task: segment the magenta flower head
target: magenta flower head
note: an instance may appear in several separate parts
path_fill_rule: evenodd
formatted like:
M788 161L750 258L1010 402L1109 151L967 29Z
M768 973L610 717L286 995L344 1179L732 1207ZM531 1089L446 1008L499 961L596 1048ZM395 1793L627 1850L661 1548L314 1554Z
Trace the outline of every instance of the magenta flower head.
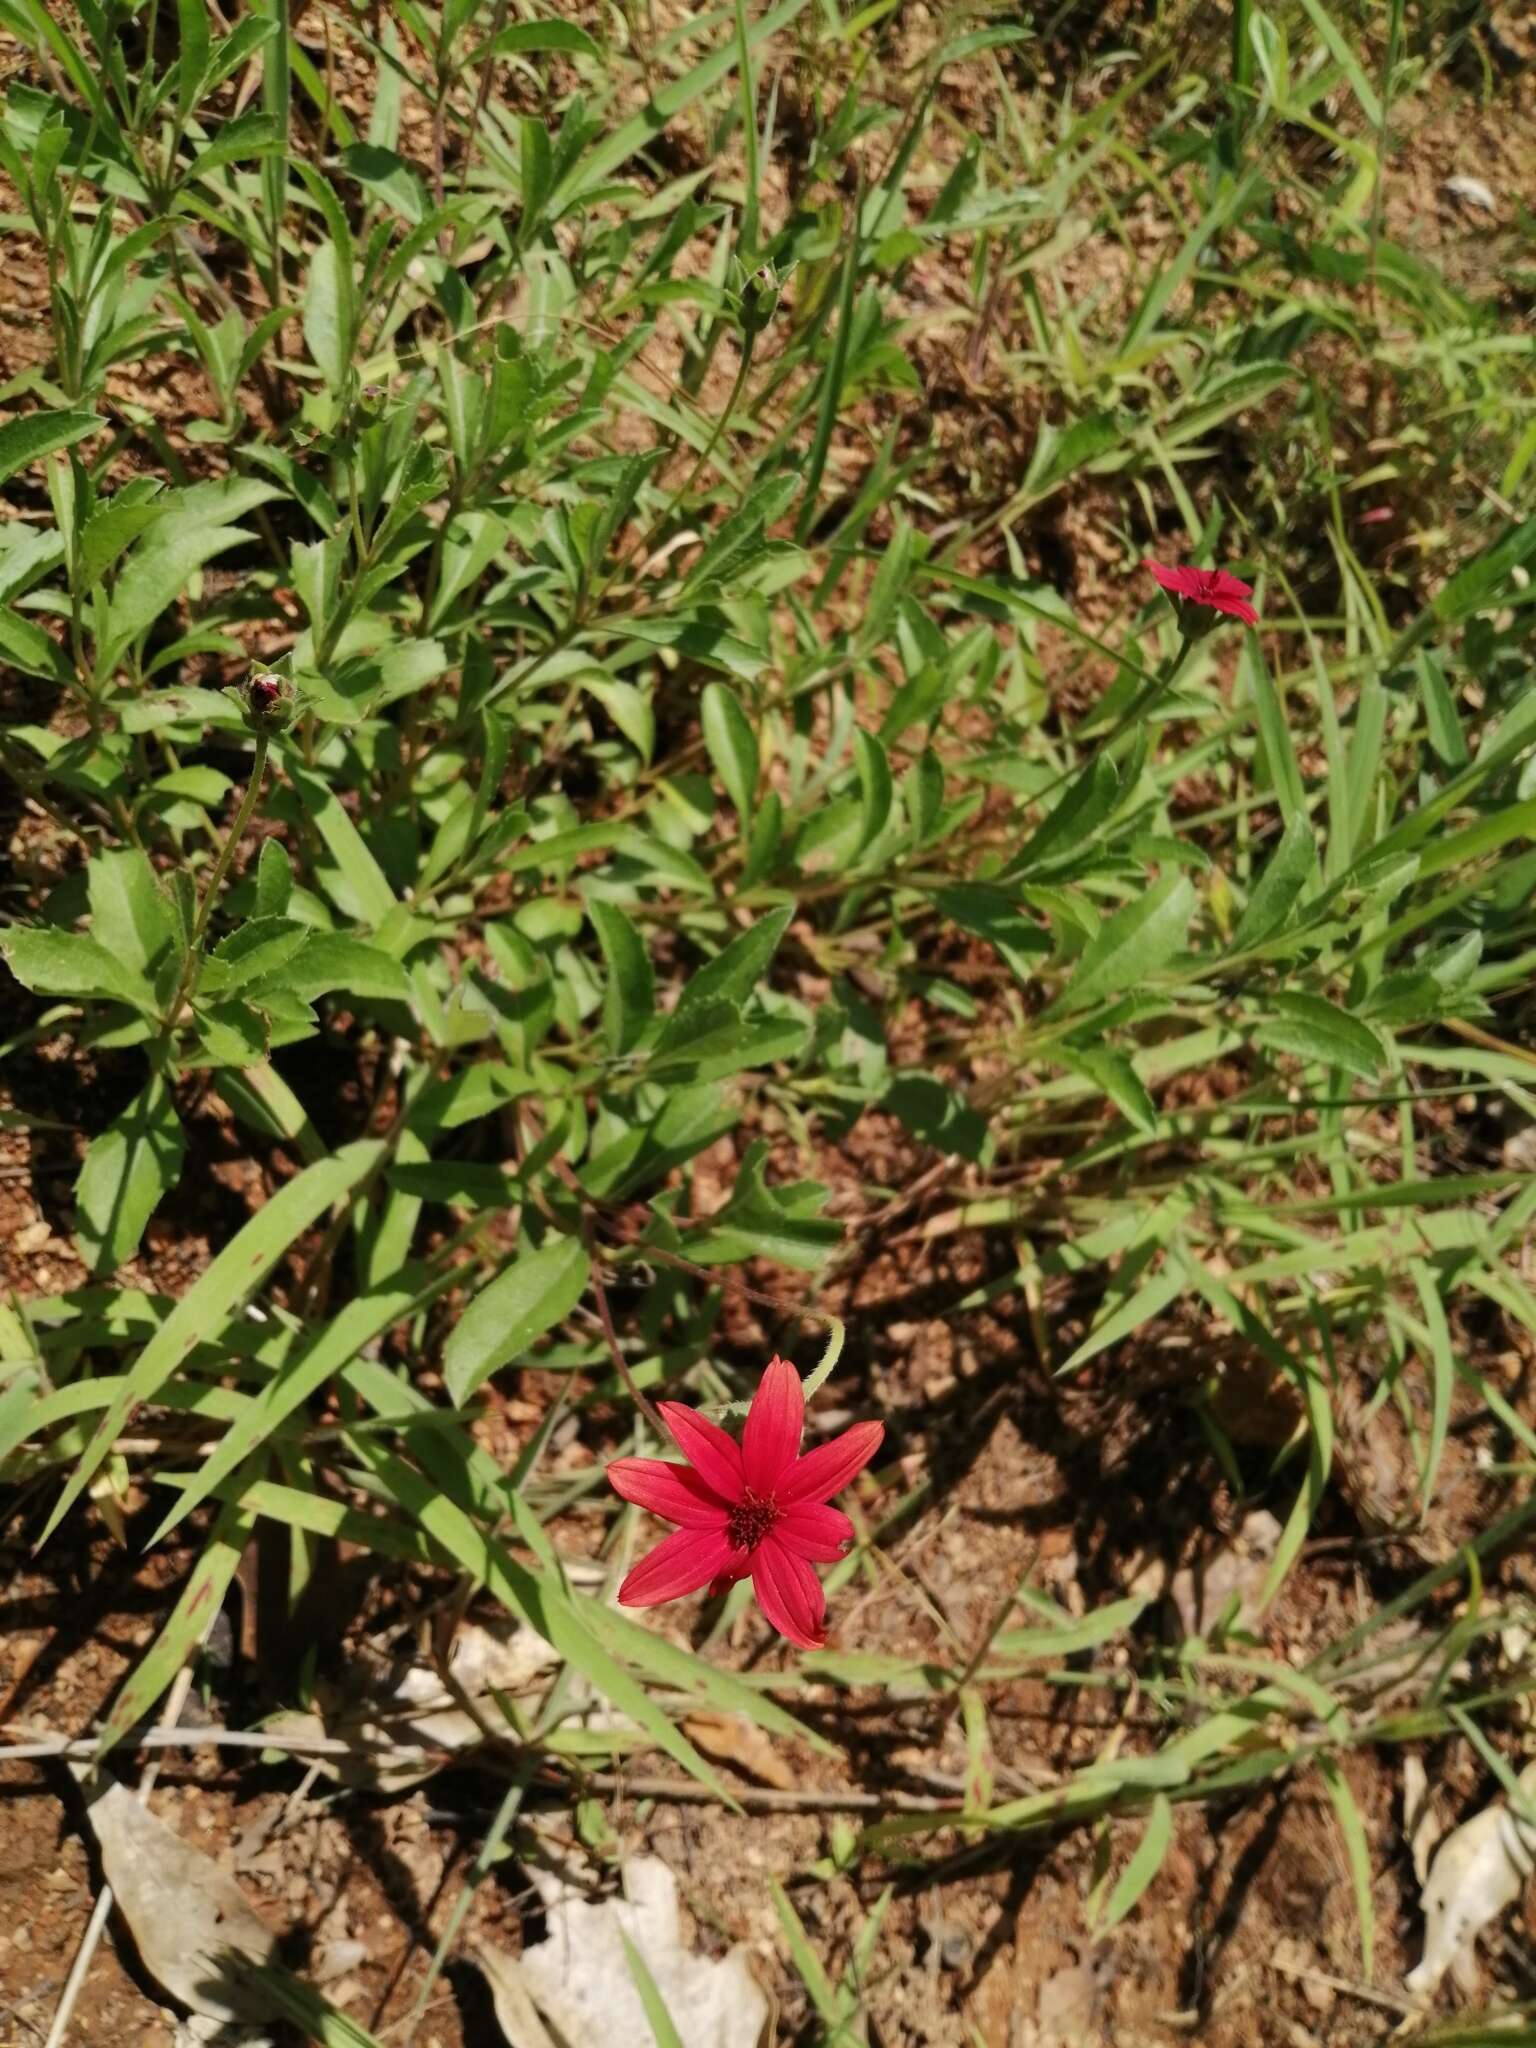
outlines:
M1142 564L1174 600L1181 626L1186 632L1203 630L1214 621L1200 621L1191 608L1205 607L1218 613L1236 617L1249 625L1258 625L1258 616L1250 601L1253 587L1226 570L1181 566L1167 567L1146 559Z
M883 1439L882 1423L860 1423L806 1454L799 1453L805 1403L799 1374L791 1363L776 1357L770 1363L752 1400L740 1442L695 1411L675 1401L658 1404L663 1421L687 1464L633 1457L614 1460L606 1476L619 1496L679 1526L629 1572L618 1593L621 1606L644 1607L680 1598L707 1585L716 1596L750 1573L758 1605L778 1632L802 1649L818 1649L826 1642L824 1589L812 1566L840 1558L854 1537L849 1517L825 1503L867 1466Z

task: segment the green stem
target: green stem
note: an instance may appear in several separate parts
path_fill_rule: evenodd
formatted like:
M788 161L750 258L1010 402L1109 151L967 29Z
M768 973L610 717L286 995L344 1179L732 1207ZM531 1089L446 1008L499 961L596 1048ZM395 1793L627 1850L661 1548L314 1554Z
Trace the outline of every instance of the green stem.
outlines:
M161 1034L162 1041L170 1041L191 988L212 910L226 880L236 847L249 825L264 777L270 746L269 734L257 733L252 771L233 824L220 850L199 907L185 961L174 994L165 1014Z
M204 937L212 910L226 878L237 845L247 829L257 801L264 778L270 746L270 736L265 733L257 733L252 771L236 817L221 849L200 906L193 932L189 958L195 957Z

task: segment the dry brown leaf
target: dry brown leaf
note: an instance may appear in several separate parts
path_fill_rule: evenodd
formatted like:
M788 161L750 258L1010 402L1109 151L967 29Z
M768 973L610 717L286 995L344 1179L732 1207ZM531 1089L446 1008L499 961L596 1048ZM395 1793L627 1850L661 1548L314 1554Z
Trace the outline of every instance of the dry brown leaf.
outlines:
M482 1938L473 1938L468 1945L489 1986L494 2011L509 2048L555 2048L551 2038L538 2015L515 1958L498 1950Z
M769 2015L766 1997L750 1973L744 1951L738 1947L717 1962L683 1946L675 1880L667 1865L653 1857L637 1857L623 1864L622 1880L626 1896L594 1903L568 1893L559 1879L541 1871L532 1873L545 1902L548 1938L522 1953L519 1977L554 2031L575 2048L625 2048L651 2039L651 2032L625 1950L625 1937L640 1952L685 2048L758 2048Z
M705 1754L715 1760L730 1763L762 1784L781 1790L791 1790L796 1783L795 1773L766 1732L743 1715L715 1710L701 1710L688 1715L683 1722L684 1731Z
M87 1815L100 1850L103 1871L146 1969L177 2001L195 2013L219 2020L257 2020L271 2016L270 2001L238 1971L240 1961L267 1964L275 1959L276 1940L232 1877L214 1860L185 1841L121 1785L76 1767L87 1802Z

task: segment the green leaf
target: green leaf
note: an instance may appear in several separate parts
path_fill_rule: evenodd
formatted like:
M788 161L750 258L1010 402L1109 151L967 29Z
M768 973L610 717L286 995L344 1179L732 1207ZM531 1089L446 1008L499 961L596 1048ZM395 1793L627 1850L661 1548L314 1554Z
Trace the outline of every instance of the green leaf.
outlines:
M351 368L352 352L350 308L353 283L348 259L331 238L324 239L311 255L302 311L303 336L310 355L333 393L340 393Z
M283 766L340 872L348 900L338 907L376 929L397 909L396 899L382 871L341 802L336 790L320 777L305 770L290 750L283 753Z
M206 0L177 0L178 42L176 69L177 90L176 99L178 121L184 123L195 107L210 61L210 35Z
M176 915L143 849L137 847L100 851L92 856L86 874L92 938L133 974L151 983L177 943Z
M1419 649L1414 664L1430 745L1437 759L1447 768L1458 769L1467 765L1469 754L1452 693L1439 657L1428 649Z
M1302 992L1278 992L1268 998L1272 1013L1257 1022L1254 1035L1268 1047L1338 1067L1372 1081L1387 1062L1380 1038L1369 1027L1322 997Z
M77 1238L83 1260L98 1276L109 1276L136 1252L147 1222L165 1193L177 1183L184 1157L184 1137L165 1079L155 1074L126 1110L92 1141L76 1184Z
M0 938L0 952L17 981L34 993L72 998L92 997L121 1002L153 1014L155 1004L154 991L115 956L89 937L43 928L15 928Z
M208 1544L160 1632L113 1701L98 1741L97 1756L104 1756L137 1725L147 1719L185 1665L193 1647L203 1640L241 1563L255 1519L236 1504L224 1509Z
M718 681L706 684L701 697L701 717L704 740L713 765L745 826L751 822L760 770L760 760L756 736L734 692Z
M234 477L221 482L192 486L177 493L174 502L165 504L160 518L134 549L117 579L96 661L97 676L108 674L126 648L144 634L177 599L196 570L213 557L252 538L251 532L231 523L245 512L279 495L272 486Z
M1156 1135L1159 1126L1155 1107L1146 1088L1129 1059L1106 1046L1063 1046L1056 1049L1063 1063L1080 1072L1095 1084L1136 1129L1146 1135Z
M1083 1008L1109 994L1119 996L1142 985L1164 967L1183 946L1196 901L1194 888L1186 875L1172 872L1110 917L1086 946L1069 985L1046 1014Z
M256 866L256 917L283 916L289 908L293 884L292 870L287 853L278 838L270 837L263 840Z
M40 1541L45 1541L59 1526L95 1476L132 1410L151 1399L182 1366L193 1350L220 1330L303 1233L337 1202L345 1201L388 1155L385 1143L359 1140L310 1165L286 1183L242 1227L181 1298L140 1355L109 1407L55 1506Z
M1240 953L1270 937L1282 927L1317 866L1316 839L1305 808L1294 811L1286 824L1279 843L1252 892L1232 938L1229 950Z
M643 937L627 915L614 904L592 898L586 908L602 949L608 976L604 999L604 1030L610 1050L617 1055L631 1050L649 1025L655 1012L654 974Z
M1166 1795L1158 1791L1152 1798L1143 1835L1130 1861L1113 1888L1099 1924L1100 1932L1117 1925L1129 1914L1160 1870L1172 1841L1173 1829L1173 1809Z
M535 1251L525 1252L476 1296L447 1340L443 1357L443 1380L454 1403L461 1404L488 1377L515 1358L524 1354L539 1336L569 1315L586 1288L591 1266L586 1250L577 1239L561 1236Z
M25 673L62 682L72 681L72 670L63 649L38 625L6 608L0 608L0 657Z
M687 980L675 1012L663 1032L660 1046L666 1049L693 1036L697 1014L719 1004L740 1005L753 993L772 959L795 912L792 904L770 912L734 939L698 973Z
M501 30L494 39L491 47L496 55L517 55L549 51L600 59L602 52L588 33L574 24L555 21L533 21L513 24Z
M1364 1822L1338 1759L1324 1752L1317 1757L1318 1767L1338 1819L1353 1882L1361 1935L1363 1976L1367 1984L1371 1982L1374 1960L1374 1882L1369 1845Z
M642 1953L621 1926L620 1933L626 1960L643 2008L656 2048L684 2048L684 2044Z
M126 548L158 522L168 507L159 497L142 495L132 484L97 506L82 528L80 547L80 588L87 595Z
M877 737L861 728L856 728L854 734L855 761L860 790L861 822L857 851L861 857L877 839L890 819L894 797L894 782L885 748Z
M686 1239L688 1255L702 1265L736 1263L763 1256L795 1269L815 1270L843 1240L842 1225L815 1213L826 1200L826 1190L813 1183L771 1189L764 1178L768 1147L758 1140L744 1154L730 1201L710 1218L709 1225L700 1235Z
M413 995L412 983L403 965L383 949L346 934L311 932L298 952L263 985L279 987L307 1001L322 994L338 991L362 1000L389 1000L409 1004Z
M29 413L0 425L0 483L47 454L71 446L92 433L103 430L106 423L93 413L60 411Z
M545 207L550 217L557 218L582 196L608 179L626 160L647 148L675 116L734 70L739 54L734 41L713 52L683 76L663 86L637 114L606 133L565 168ZM807 0L784 0L753 24L748 41L754 47L792 22L805 6Z

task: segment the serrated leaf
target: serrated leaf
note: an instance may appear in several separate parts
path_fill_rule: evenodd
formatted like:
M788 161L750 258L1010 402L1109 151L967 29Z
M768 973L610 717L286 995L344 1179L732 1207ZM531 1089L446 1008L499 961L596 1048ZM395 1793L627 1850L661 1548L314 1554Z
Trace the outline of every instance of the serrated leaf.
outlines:
M176 942L176 921L172 907L144 850L135 847L101 850L92 856L86 872L92 938L133 974L151 983Z
M71 998L93 997L120 1002L153 1013L155 992L112 954L87 936L41 928L16 928L0 937L0 952L15 978L33 993Z
M586 1288L590 1270L588 1254L577 1238L563 1237L523 1254L476 1296L449 1337L443 1353L443 1381L453 1401L460 1405L492 1374L527 1351L533 1342L572 1311Z
M93 432L102 430L106 423L93 413L70 411L29 413L0 425L0 483L49 453L71 446Z
M720 1003L740 1006L753 993L772 959L794 914L793 904L771 911L734 939L715 958L686 982L679 1004L663 1034L662 1045L668 1045L687 1035L690 1014Z

